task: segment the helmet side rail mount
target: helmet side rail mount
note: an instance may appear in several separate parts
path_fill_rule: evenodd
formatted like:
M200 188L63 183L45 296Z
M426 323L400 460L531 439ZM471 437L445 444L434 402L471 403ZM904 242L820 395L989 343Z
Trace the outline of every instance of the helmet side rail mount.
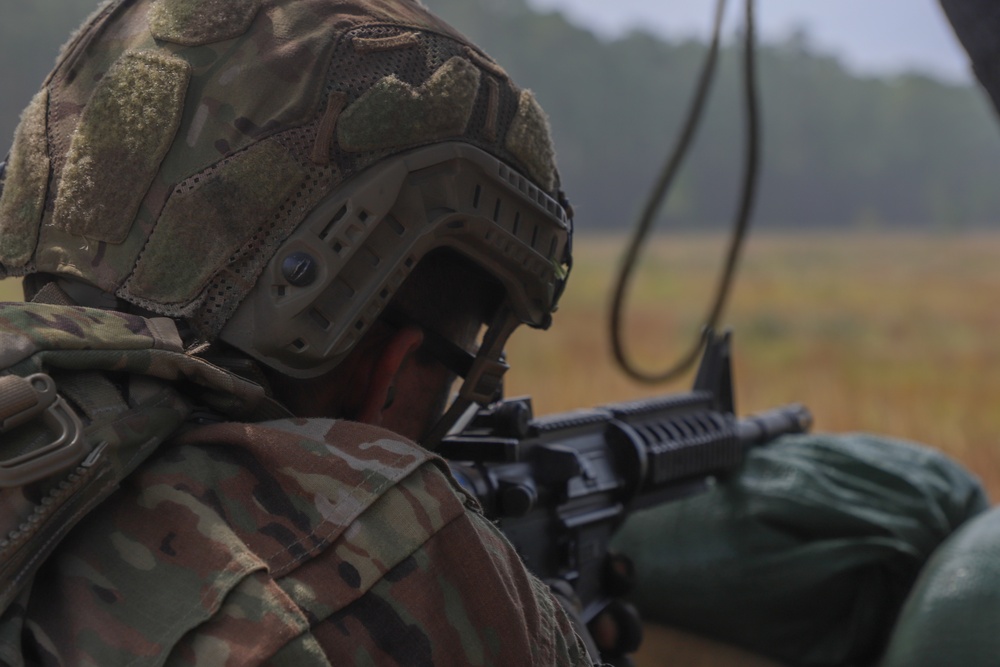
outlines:
M496 400L506 366L500 359L507 337L520 324L547 329L568 275L571 223L562 205L503 162L472 145L446 141L388 158L353 178L315 208L306 220L284 241L265 268L260 279L220 333L220 339L286 375L300 378L319 377L340 363L380 315L419 261L430 252L445 247L472 261L501 285L506 295L498 311L490 321L481 346L449 415L434 431L441 438L448 429L443 424L458 417L463 408Z
M570 223L561 205L497 159L465 143L441 143L390 158L354 178L318 206L276 252L253 289L221 332L219 338L292 378L318 377L338 365L386 306L421 258L437 248L450 248L474 262L503 286L513 318L532 327L548 328L567 274ZM298 266L306 256L315 266L306 270ZM290 272L286 261L295 256L296 268Z

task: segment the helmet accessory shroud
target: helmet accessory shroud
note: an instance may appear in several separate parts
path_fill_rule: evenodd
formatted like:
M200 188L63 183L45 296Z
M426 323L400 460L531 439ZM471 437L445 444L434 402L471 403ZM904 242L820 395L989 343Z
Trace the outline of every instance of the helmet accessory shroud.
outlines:
M445 142L386 160L349 182L319 205L279 248L253 289L220 334L220 338L283 373L295 377L317 377L337 365L377 317L420 258L436 248L449 247L470 259L504 285L511 315L532 326L546 328L564 283L570 226L561 206L499 160L471 146ZM316 264L315 277L305 285L287 270L289 258L308 258Z
M381 313L417 263L432 250L450 248L467 258L502 284L506 297L492 318L452 411L459 412L472 403L486 403L495 398L506 366L500 359L506 338L521 323L547 328L568 274L570 225L562 206L508 166L475 147L458 143L441 143L386 160L350 181L318 206L279 249L248 296L221 332L219 338L284 374L304 378L320 376L339 364Z

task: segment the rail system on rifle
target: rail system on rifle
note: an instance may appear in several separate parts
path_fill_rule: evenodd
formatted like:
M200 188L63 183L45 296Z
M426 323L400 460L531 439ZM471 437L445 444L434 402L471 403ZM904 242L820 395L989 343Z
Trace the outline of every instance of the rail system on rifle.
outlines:
M529 569L545 581L570 588L580 604L582 620L588 624L626 593L628 577L621 562L609 553L609 544L617 528L634 512L699 493L740 466L748 449L765 443L782 434L804 432L811 426L811 413L797 403L738 420L734 412L729 333L719 336L709 333L692 391L534 418L530 398L504 399L480 411L464 430L443 440L438 451L449 459L456 478L479 499L485 513L511 541Z

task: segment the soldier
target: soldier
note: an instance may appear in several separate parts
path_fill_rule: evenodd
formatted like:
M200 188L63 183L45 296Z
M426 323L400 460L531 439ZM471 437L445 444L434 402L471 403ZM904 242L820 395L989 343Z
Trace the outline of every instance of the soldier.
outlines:
M501 348L517 324L547 328L570 268L571 215L560 188L546 118L530 92L518 89L494 61L414 1L123 0L104 4L68 43L16 132L0 199L0 263L3 275L23 275L28 302L0 308L0 414L9 430L3 441L4 619L0 626L0 658L12 664L221 664L590 665L587 650L548 588L527 573L513 550L434 455L408 438L431 444L475 406L495 397L504 369ZM444 408L455 375L465 378L456 400Z

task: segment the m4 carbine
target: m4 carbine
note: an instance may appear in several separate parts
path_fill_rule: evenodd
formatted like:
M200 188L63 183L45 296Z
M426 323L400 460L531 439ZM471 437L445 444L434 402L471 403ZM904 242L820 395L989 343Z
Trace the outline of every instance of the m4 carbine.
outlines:
M719 336L710 333L692 391L533 418L530 398L506 399L480 411L463 431L444 439L437 451L447 458L458 481L478 498L487 517L495 521L536 576L576 595L584 623L589 623L628 591L629 561L609 555L609 543L617 528L634 512L695 494L739 468L749 448L765 443L782 434L804 432L812 425L811 413L797 403L738 420L734 414L729 333Z

